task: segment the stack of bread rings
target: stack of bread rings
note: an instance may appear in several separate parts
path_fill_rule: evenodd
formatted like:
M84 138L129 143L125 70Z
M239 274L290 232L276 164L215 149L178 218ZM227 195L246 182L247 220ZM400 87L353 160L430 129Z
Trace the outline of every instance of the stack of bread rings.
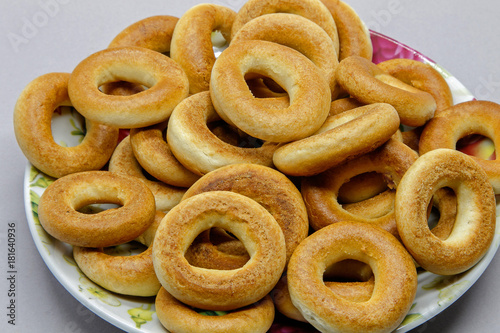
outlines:
M419 271L443 275L459 274L472 268L487 253L496 229L496 195L500 193L500 162L469 156L457 148L458 141L477 134L500 146L500 104L475 100L455 105L448 82L430 64L408 59L395 59L375 64L370 36L361 19L344 0L248 0L239 11L208 3L196 5L180 17L157 15L134 23L119 32L106 49L99 50L82 60L71 73L48 73L35 79L21 92L14 110L14 129L19 146L32 166L56 180L43 191L38 207L39 222L50 236L73 246L73 255L81 271L95 283L116 294L155 298L156 318L171 332L267 332L278 317L307 323L321 332L392 332L402 323L415 299ZM51 130L52 114L61 107L69 107L85 119L85 137L78 146L64 147L56 143ZM146 248L141 253L128 256L110 256L110 248L135 242ZM114 205L98 213L87 214L85 208L97 204ZM440 212L436 226L430 226L429 217L433 210ZM215 38L224 38L224 47L215 48ZM219 316L204 316L202 311L215 311Z

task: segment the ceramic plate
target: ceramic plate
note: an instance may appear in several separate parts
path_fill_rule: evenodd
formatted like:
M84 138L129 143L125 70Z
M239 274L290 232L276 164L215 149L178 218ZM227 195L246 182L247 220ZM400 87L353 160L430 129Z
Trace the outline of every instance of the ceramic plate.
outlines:
M26 170L24 182L26 212L30 230L38 251L51 271L61 284L80 302L108 322L128 332L165 332L155 313L154 298L127 297L109 292L98 286L88 279L77 266L72 256L72 247L57 240L47 234L39 223L37 212L39 199L44 190L54 179L40 172L28 163ZM468 290L477 280L490 263L500 243L500 235L497 229L494 241L486 255L476 266L464 273L453 276L440 276L426 272L419 272L417 294L411 309L396 332L405 332L424 323L444 310ZM374 48L374 55L373 59L375 63L394 58L410 58L430 64L441 73L451 87L455 104L473 99L471 93L452 75L432 60L409 47L392 39L375 32L370 32ZM69 108L61 108L61 116L55 117L52 125L54 136L61 145L73 146L79 143L84 134L82 118ZM311 326L288 320L278 316L270 332L316 332Z

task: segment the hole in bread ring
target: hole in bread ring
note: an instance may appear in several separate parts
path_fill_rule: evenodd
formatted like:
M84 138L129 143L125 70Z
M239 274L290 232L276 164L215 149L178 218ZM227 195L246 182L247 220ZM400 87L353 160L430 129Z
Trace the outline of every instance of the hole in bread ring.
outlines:
M445 110L428 122L425 126L420 137L419 148L420 155L432 150L440 148L453 149L457 149L457 143L462 139L473 134L478 134L488 138L491 140L495 148L500 146L500 131L497 126L500 121L500 105L496 103L488 101L480 101L474 100L457 104ZM475 156L471 156L485 171L496 193L500 194L500 163L497 159L491 160L486 160L479 157L477 152Z
M366 154L312 177L303 177L301 190L309 215L310 226L316 230L340 221L349 220L375 224L397 236L397 231L394 213L394 190L397 186L404 173L418 157L416 153L401 142L391 139L386 143L372 152ZM355 208L348 208L338 202L338 192L342 185L355 176L372 171L384 174L389 189L372 198L353 204ZM382 214L373 216L374 208Z
M188 95L189 83L185 73L180 66L171 59L155 51L140 47L119 47L99 51L82 60L75 68L70 77L68 85L68 91L71 101L83 116L92 120L121 128L134 128L148 126L167 120L175 106ZM140 84L149 88L139 93L127 96L108 95L101 92L98 88L107 83L118 81L123 81Z
M361 222L345 221L330 225L313 233L301 243L292 256L287 269L288 286L292 302L312 325L324 332L390 332L398 327L405 317L413 302L417 289L417 272L411 257L403 246L394 236L378 227ZM326 286L323 276L325 269L335 263L347 259L353 259L369 264L374 274L374 283L373 294L368 300L359 302L343 298Z
M72 245L84 247L104 247L122 244L132 240L137 237L147 229L153 221L155 213L155 200L153 194L139 179L106 171L88 171L68 175L60 178L47 187L40 199L38 210L40 222L44 229L51 235L61 241ZM103 203L115 203L121 207L114 209L108 209L96 214L87 214L78 212L78 209L92 203Z
M56 109L61 106L72 106L68 96L68 81L71 74L65 73L48 73L33 80L23 90L15 106L14 113L14 130L18 144L26 157L36 168L50 176L57 178L77 172L101 169L108 161L118 142L118 128L104 125L86 119L86 131L83 141L78 145L71 147L64 147L55 142L51 127L52 117Z
M272 325L275 313L274 306L270 296L266 296L261 300L251 305L229 312L215 311L215 314L205 311L194 309L184 304L176 299L165 290L165 288L161 288L155 300L156 313L160 321L169 331L174 332L207 333L205 332L231 332L248 333L267 332Z
M182 201L167 214L158 228L153 245L153 261L157 275L163 287L176 298L185 303L198 308L216 310L230 310L248 305L262 298L270 292L282 274L286 261L286 253L284 237L279 225L269 212L255 201L240 194L226 191L215 191L198 194ZM202 232L213 227L219 227L229 231L242 241L250 256L249 260L243 267L232 270L219 270L198 268L189 264L185 258L185 253L195 238ZM247 288L250 282L254 288Z
M342 60L337 67L337 79L342 88L346 90L350 95L365 104L380 103L387 103L392 105L398 112L402 124L415 127L423 125L434 116L436 108L436 103L432 95L408 85L385 72L379 67L367 59L357 56L351 56Z
M469 269L479 261L486 252L492 242L495 231L496 217L496 209L495 196L492 188L484 171L472 158L455 150L442 148L430 151L420 156L407 171L399 183L396 193L395 207L397 227L401 239L417 262L425 269L435 274L448 275L457 274ZM433 234L429 229L427 217L427 208L435 191L446 186L454 190L457 201L457 212L454 226L449 236L444 240Z
M254 163L268 166L272 166L272 155L277 145L273 143L265 143L259 148L245 148L231 145L223 141L211 132L207 124L221 119L213 107L209 92L201 92L185 99L176 107L169 120L167 131L167 141L172 152L179 162L194 173L199 175L203 175L220 167L238 163Z

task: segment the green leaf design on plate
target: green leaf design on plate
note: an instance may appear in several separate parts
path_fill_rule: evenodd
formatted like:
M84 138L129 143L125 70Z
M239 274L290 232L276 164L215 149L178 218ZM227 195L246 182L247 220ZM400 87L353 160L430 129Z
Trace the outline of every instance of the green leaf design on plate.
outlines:
M149 321L152 321L152 316L154 313L154 311L151 311L151 304L147 304L145 309L144 309L142 304L140 307L130 309L127 311L135 323L137 328L141 328L141 326L145 324Z
M82 142L85 135L85 130L81 127L80 127L76 124L75 119L71 118L69 120L71 125L74 129L75 130L71 131L71 135L76 136L80 136L79 140L80 144Z
M112 295L111 293L95 284L86 277L82 275L79 280L81 284L79 286L79 291L87 295L91 299L96 299L108 305L116 307L120 306L121 304L120 300Z
M409 324L413 322L418 320L423 317L422 315L418 313L413 313L415 314L410 314L406 315L406 316L400 326L404 326Z
M38 215L38 208L40 197L35 191L31 190L30 189L30 194L31 208L34 220L36 225L40 225L40 223Z
M439 298L438 305L441 306L444 304L451 302L453 299L457 298L458 295L470 285L470 282L466 280L443 289L439 292Z
M427 284L422 286L422 289L427 290L433 289L440 290L449 286L457 282L463 277L465 273L461 273L461 274L446 276L439 276L434 279L434 280Z
M202 315L209 316L222 316L227 314L229 313L225 311L221 311L203 310L197 310L198 313Z

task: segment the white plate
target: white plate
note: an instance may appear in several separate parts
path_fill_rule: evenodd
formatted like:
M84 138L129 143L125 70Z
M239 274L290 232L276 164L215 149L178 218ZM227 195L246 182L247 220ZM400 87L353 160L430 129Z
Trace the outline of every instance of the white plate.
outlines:
M77 266L72 256L72 247L57 240L46 233L40 224L37 215L38 201L45 188L54 180L41 173L28 163L25 173L24 186L25 208L31 234L39 252L48 267L61 284L81 303L108 322L128 332L165 332L155 313L154 298L129 297L109 292L96 285L85 276ZM485 256L478 264L468 271L459 275L443 277L427 272L419 272L417 293L413 306L396 332L405 332L424 323L444 310L468 290L478 279L491 262L500 243L500 234L497 227L493 243ZM407 46L375 32L371 32L374 49L374 62L395 58L407 58L414 59L430 64L440 72L449 84L452 91L455 103L472 100L473 96L455 77L430 59ZM83 135L81 118L67 110L53 122L54 137L59 139L59 144L72 146L77 144ZM289 326L304 332L316 330L289 320ZM278 332L287 322L279 322L272 326L271 332ZM497 222L500 208L497 204Z

